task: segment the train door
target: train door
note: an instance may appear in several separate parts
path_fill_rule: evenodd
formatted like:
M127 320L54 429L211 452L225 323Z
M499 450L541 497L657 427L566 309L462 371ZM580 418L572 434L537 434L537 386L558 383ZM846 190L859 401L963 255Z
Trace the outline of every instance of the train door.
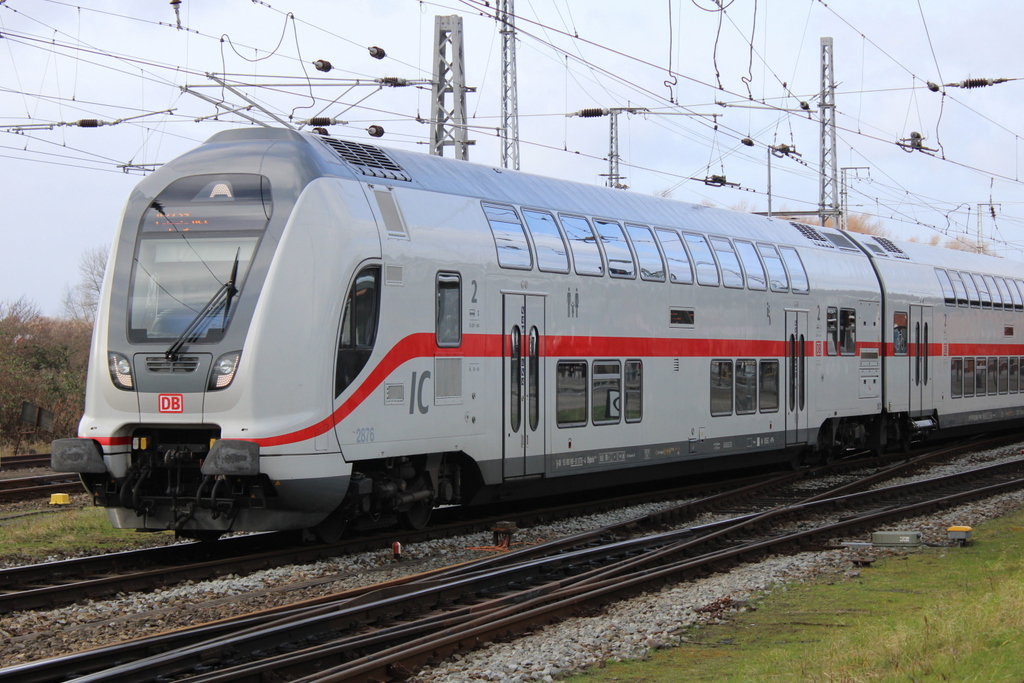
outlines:
M504 434L503 473L505 478L544 473L545 437L543 401L544 359L541 350L544 331L544 297L533 295L505 294L503 304L504 335L503 348L503 421Z
M933 335L932 322L932 307L911 305L908 335L911 358L909 387L910 395L909 399L910 415L914 417L931 414L933 410L932 399L932 387L933 383L930 347Z
M806 356L808 315L808 311L787 310L785 315L786 319L786 338L785 342L786 356L785 404L786 416L786 445L800 444L806 442L807 416L807 407Z

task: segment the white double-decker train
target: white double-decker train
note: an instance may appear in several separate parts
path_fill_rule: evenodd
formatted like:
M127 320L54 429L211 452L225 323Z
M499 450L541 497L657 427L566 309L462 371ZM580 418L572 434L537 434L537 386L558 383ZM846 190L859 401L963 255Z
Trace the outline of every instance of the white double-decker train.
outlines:
M346 529L396 523L423 526L435 506L531 497L748 465L834 456L852 449L904 445L933 431L979 429L1024 418L1024 268L1017 262L671 201L289 130L248 129L223 132L144 179L129 197L111 253L92 345L85 411L77 438L53 442L53 469L77 472L115 527L177 531L186 536L213 537L230 530L311 529L326 540Z

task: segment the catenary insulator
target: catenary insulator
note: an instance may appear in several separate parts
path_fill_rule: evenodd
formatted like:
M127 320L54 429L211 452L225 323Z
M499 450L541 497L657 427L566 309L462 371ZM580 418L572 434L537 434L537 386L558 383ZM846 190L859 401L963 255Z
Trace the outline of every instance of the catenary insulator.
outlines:
M755 143L752 139L748 138L744 138L740 140L740 141L743 145L753 147Z
M933 92L939 92L940 88L938 84L934 83L935 82L928 81L927 84L928 89Z
M382 59L387 55L384 49L377 46L372 46L368 48L370 56L378 60Z
M332 118L328 117L314 117L309 119L308 123L312 126L322 127L331 125L335 122Z
M381 137L384 135L385 131L383 127L375 124L368 127L367 130L368 134L373 137Z
M607 112L601 108L587 108L589 109L584 109L579 112L578 116L586 118L587 117L598 117L606 115Z
M312 63L317 70L325 73L331 71L333 67L329 61L325 60L317 60Z
M95 119L82 119L77 122L77 126L85 128L91 128L98 127L101 125L99 120Z

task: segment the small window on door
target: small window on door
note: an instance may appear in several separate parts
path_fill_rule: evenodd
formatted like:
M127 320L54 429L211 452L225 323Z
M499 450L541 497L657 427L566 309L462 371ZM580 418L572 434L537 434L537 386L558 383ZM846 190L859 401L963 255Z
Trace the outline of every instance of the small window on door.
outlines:
M436 287L436 342L438 347L458 347L461 343L461 276L457 273L440 272L437 276Z
M894 355L906 355L908 351L908 316L906 312L898 312L894 312L893 335L893 347Z

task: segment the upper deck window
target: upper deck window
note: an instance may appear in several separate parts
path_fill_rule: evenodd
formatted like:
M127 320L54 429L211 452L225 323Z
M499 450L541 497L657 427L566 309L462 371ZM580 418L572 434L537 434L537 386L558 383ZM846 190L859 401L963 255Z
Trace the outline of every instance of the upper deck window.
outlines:
M727 287L732 288L744 288L744 283L743 274L739 260L733 247L728 239L719 237L711 237L710 240L721 267L723 280L723 284Z
M496 246L499 265L504 268L528 270L532 269L532 257L523 226L514 208L510 206L483 203L483 208L488 220Z
M667 258L670 276L672 283L693 284L693 274L688 255L679 234L672 230L657 228L655 232Z
M640 274L643 280L663 282L665 278L665 266L650 229L645 226L626 224L626 230L631 240L639 262Z
M967 292L967 297L972 307L981 307L981 300L976 282L971 274L965 272L961 274L963 284Z
M523 215L533 239L537 254L538 266L541 271L550 272L569 273L569 268L568 254L564 239L553 216L549 213L540 211L523 209Z
M704 236L690 233L683 233L684 238L693 256L697 274L698 284L717 287L720 283L718 268L711 250Z
M1003 302L1003 307L1008 310L1012 308L1021 309L1021 302L1019 298L1019 294L1013 286L1012 283L1008 283L1003 277L997 277L995 280L1001 294Z
M789 273L793 293L809 293L809 281L798 253L793 247L780 247L780 251L784 262Z
M951 270L947 272L949 276L955 292L956 294L957 304L960 306L968 306L968 294L965 285L965 283L958 271Z
M765 291L767 288L767 281L764 268L757 253L757 250L751 242L736 240L735 245L742 262L746 276L746 284L748 289L758 291Z
M594 219L594 225L601 239L605 254L607 258L609 271L612 277L635 279L636 268L630 248L620 225L616 222Z
M996 309L1002 309L1003 305L1003 301L1002 296L993 277L989 275L984 275L983 278L986 284L992 300L992 306Z
M759 243L757 246L760 254L767 268L769 277L770 287L773 292L789 292L789 280L781 258L775 246L770 244Z
M936 267L935 272L940 284L946 305L956 306L956 296L951 282L948 273L944 270L937 268Z
M589 222L586 218L577 216L558 215L570 244L576 273L582 275L602 276L604 272L604 265L597 241Z
M1008 279L1008 283L1011 287L1011 292L1015 284L1021 299L1024 301L1024 282L1018 280ZM1024 309L1024 304L1015 304L1015 308L1019 310ZM1013 300L1017 303L1017 298Z

